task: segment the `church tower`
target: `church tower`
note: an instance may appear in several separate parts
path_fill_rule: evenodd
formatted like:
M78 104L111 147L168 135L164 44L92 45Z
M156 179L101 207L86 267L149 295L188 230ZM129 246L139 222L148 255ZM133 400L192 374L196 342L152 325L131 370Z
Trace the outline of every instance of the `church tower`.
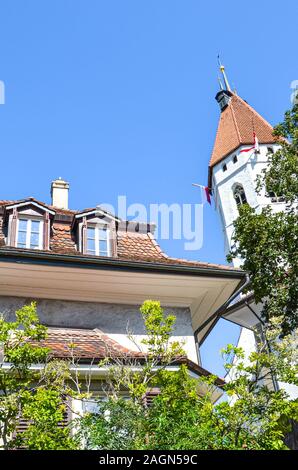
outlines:
M273 211L277 212L285 210L285 204L282 198L271 192L267 192L265 187L258 195L256 191L256 178L268 164L268 156L276 151L281 147L273 134L273 127L244 100L231 90L227 78L224 67L220 64L220 68L223 78L224 86L220 83L220 90L215 97L219 105L220 111L220 117L214 145L209 165L209 179L208 186L212 193L216 209L220 217L225 243L225 250L227 254L233 246L234 221L237 219L239 206L247 203L259 213L263 207L270 205ZM261 302L256 303L254 298L253 291L245 294L241 294L229 304L221 314L222 317L239 325L241 330L237 346L243 348L246 356L257 349L255 329L262 331L261 317L263 306ZM278 382L272 377L272 385L275 390L282 388L295 400L298 396L298 387L284 383ZM241 259L234 259L234 264L237 268L242 264ZM230 375L226 375L225 380L229 380Z
M279 147L273 134L273 127L244 100L231 90L223 66L220 66L224 82L215 98L220 108L220 117L214 145L209 166L209 188L211 189L216 209L220 217L225 243L225 252L228 253L233 244L232 240L234 229L234 222L238 215L238 206L247 203L258 211L264 206L270 204L274 211L284 210L283 200L272 193L267 193L265 189L259 194L256 193L256 178L267 165L269 154L275 152ZM238 267L241 261L235 258L234 265Z

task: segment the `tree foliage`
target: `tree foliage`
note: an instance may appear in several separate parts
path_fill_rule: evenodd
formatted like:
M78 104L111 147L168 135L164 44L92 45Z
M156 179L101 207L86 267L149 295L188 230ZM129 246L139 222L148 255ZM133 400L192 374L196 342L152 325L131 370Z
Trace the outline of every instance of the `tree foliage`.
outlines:
M31 302L15 312L16 320L8 323L2 315L0 319L0 341L1 347L0 370L0 439L5 449L17 447L23 447L33 449L57 449L74 448L76 444L70 436L70 430L60 426L65 408L62 397L72 392L67 385L69 374L68 368L66 363L48 360L48 349L41 345L40 341L46 338L47 332L46 327L40 324L36 311L36 304ZM18 424L20 417L29 421L30 425L25 432L17 434ZM37 364L45 365L38 371L31 367Z
M171 315L166 316L158 301L146 300L141 307L140 311L144 324L146 334L144 339L142 339L140 345L130 333L129 338L133 341L138 349L140 354L139 358L133 359L124 356L115 361L113 358L108 358L102 362L110 367L110 375L108 379L110 393L117 393L121 390L127 390L133 399L140 402L148 387L160 370L165 368L178 358L185 355L182 344L176 341L170 340L175 322L175 316ZM140 367L140 361L142 361L142 367Z
M90 398L89 394L74 392L70 386L72 379L68 362L49 359L47 350L40 343L46 336L46 329L39 323L34 303L16 311L16 322L8 323L2 318L0 322L0 335L2 346L2 357L0 366L0 429L3 445L6 449L20 447L36 450L92 449L131 450L237 449L286 449L284 438L290 428L289 423L298 419L298 401L291 401L284 390L275 390L272 386L272 375L278 380L290 384L298 385L297 346L294 334L281 335L280 317L272 318L265 331L266 341L261 343L258 350L246 358L242 349L229 345L223 353L226 360L226 368L230 375L230 380L223 388L224 395L219 403L214 404L215 376L191 378L186 365L181 365L178 371L172 372L169 368L184 351L180 342L170 341L176 321L173 315L165 315L159 303L155 301L146 301L140 309L147 335L143 341L148 357L141 353L142 362L129 363L125 357L111 367L110 385L105 402L98 400L96 412L87 413L75 419L70 427L61 427L65 411L70 406L68 399L79 399ZM144 397L149 387L159 388L160 392L149 407ZM29 425L23 433L15 435L19 416L29 421ZM37 364L44 364L38 371L30 366ZM123 393L127 394L129 399L123 399ZM270 352L266 346L270 340Z
M264 170L258 180L258 191L264 184L268 191L273 191L276 195L283 196L286 202L291 203L297 202L298 188L298 179L297 175L298 159L298 103L293 108L285 113L284 121L275 127L274 134L278 140L281 147L278 151L269 155L268 161L269 165Z
M271 379L273 373L279 379L293 384L297 384L297 352L292 335L287 335L280 339L280 323L278 318L273 320L265 334L272 345L269 353L265 343L247 359L243 350L229 345L223 353L226 359L226 367L229 372L233 371L230 382L224 387L225 397L219 404L213 404L214 376L204 377L199 380L190 377L186 366L182 365L178 371L172 372L161 366L158 372L145 366L147 378L146 386L159 387L160 391L150 407L144 405L139 394L144 391L144 375L140 373L134 376L133 387L128 389L131 400L122 399L123 384L127 384L126 371L124 381L121 376L121 369L115 369L114 381L121 384L104 403L98 402L98 412L88 413L78 421L79 434L86 448L97 449L133 450L168 449L176 450L201 449L285 449L284 436L290 429L288 424L290 419L298 419L297 403L290 400L285 391L274 391ZM157 364L159 351L165 353L175 320L172 316L164 337L165 318L159 303L147 301L144 307L150 316L150 323L146 322L148 335L147 343L153 347L150 354L152 363ZM156 342L152 341L154 337L159 339Z

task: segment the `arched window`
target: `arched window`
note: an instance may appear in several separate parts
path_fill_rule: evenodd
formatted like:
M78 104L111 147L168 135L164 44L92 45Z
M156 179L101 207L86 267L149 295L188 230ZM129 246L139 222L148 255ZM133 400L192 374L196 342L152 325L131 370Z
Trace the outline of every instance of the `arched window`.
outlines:
M244 205L242 204L247 204L247 200L243 186L241 184L237 184L234 188L233 192L234 198L236 202L237 206Z

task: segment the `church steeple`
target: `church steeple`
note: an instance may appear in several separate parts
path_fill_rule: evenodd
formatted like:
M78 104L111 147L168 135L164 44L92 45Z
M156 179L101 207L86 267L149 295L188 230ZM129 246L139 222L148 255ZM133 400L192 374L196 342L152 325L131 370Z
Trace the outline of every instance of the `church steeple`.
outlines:
M224 87L217 93L216 98L220 106L221 112L214 145L209 165L209 177L208 186L212 193L216 209L220 215L223 231L225 235L225 249L228 254L233 242L234 221L238 218L238 205L246 203L259 210L264 206L274 202L270 199L272 195L268 195L265 189L260 193L256 193L256 178L266 166L268 159L268 153L275 152L280 145L273 134L273 127L244 100L231 90L225 73L223 77ZM240 260L233 260L236 266L240 264Z
M215 97L220 104L221 109L221 113L214 145L210 162L211 169L231 153L235 151L242 146L254 144L254 131L260 144L272 144L277 141L273 134L273 127L245 101L233 92L226 90L220 90Z

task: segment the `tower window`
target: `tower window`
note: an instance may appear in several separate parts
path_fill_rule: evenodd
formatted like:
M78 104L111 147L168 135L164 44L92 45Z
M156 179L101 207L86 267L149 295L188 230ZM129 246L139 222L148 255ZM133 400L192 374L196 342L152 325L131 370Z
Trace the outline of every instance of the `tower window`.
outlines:
M237 155L234 155L233 160L234 165L236 162L237 164L238 159Z
M247 200L244 189L242 185L238 184L239 185L236 185L233 192L234 198L236 202L237 206L244 205L242 204L247 204Z
M222 168L223 172L227 171L227 165L225 164L223 164Z

